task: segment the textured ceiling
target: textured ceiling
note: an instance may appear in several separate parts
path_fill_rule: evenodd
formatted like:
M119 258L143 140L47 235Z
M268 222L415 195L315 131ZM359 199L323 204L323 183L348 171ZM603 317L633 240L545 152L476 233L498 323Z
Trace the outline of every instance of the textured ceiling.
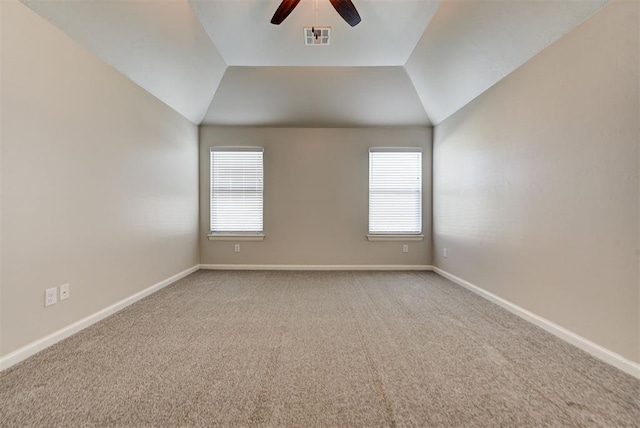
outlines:
M142 87L195 123L234 125L295 126L328 126L423 125L438 124L603 7L610 0L353 0L363 21L353 29L344 23L327 0L318 0L318 20L314 24L312 0L302 0L296 10L278 27L268 23L281 0L22 0L25 4ZM303 46L302 27L309 24L332 25L331 47L307 47Z

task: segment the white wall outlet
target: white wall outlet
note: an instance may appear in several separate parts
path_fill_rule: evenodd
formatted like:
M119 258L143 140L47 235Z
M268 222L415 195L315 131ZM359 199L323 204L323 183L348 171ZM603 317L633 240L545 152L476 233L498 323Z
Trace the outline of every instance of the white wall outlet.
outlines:
M402 252L404 253L408 253L409 252L409 248L407 244L403 244L402 248Z
M443 257L446 258L448 257L448 252L447 248L444 248L443 251Z
M55 288L50 288L45 290L45 307L53 305L57 303L57 287L53 287Z
M69 284L65 284L60 286L60 295L59 297L61 301L69 298L70 296L70 286Z
M240 251L240 244L235 244L234 251L237 253L241 252Z

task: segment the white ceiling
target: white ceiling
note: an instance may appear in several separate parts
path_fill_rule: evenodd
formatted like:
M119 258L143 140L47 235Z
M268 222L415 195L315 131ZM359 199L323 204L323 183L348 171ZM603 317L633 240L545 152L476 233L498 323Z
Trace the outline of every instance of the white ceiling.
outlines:
M310 67L229 67L205 117L204 124L215 125L240 125L318 127L381 126L425 125L429 121L404 67L391 67L332 67L326 68Z
M423 35L406 65L407 70L430 118L434 124L438 124L523 64L545 48L602 8L609 0L463 0L459 1L444 1Z
M216 46L229 66L400 66L405 64L439 5L440 0L356 0L355 4L362 18L362 22L352 29L337 13L328 0L318 0L318 20L314 22L314 0L302 0L296 8L283 23L278 26L269 23L281 0L188 0ZM303 26L331 26L332 45L324 47L306 47L303 42Z
M318 21L313 23L313 0L302 0L296 9L280 26L268 23L281 0L22 0L25 4L142 87L195 123L234 125L311 126L431 125L439 123L602 8L610 0L353 0L363 20L353 29L343 21L327 0L318 0ZM332 26L332 41L329 47L303 46L302 27L313 24Z
M155 1L133 0L21 0L29 7L62 30L72 38L155 96L193 122L201 122L227 66L206 33L186 0Z

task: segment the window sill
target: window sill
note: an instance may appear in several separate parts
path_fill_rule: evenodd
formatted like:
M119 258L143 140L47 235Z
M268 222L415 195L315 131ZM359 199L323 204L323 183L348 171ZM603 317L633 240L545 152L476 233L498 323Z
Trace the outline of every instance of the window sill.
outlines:
M263 241L266 236L262 233L212 233L207 236L210 241Z
M367 237L368 241L421 241L424 239L424 235L394 235L388 234L390 235L380 234L368 234Z

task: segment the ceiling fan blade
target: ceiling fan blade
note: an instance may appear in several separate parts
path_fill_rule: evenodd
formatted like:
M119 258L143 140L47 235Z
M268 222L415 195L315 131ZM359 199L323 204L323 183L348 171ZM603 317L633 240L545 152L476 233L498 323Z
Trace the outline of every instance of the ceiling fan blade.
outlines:
M273 16L270 22L275 25L281 24L289 15L298 4L301 0L283 0Z
M353 4L351 0L330 0L331 3L336 10L341 16L349 25L353 27L361 22L361 18L358 12Z

